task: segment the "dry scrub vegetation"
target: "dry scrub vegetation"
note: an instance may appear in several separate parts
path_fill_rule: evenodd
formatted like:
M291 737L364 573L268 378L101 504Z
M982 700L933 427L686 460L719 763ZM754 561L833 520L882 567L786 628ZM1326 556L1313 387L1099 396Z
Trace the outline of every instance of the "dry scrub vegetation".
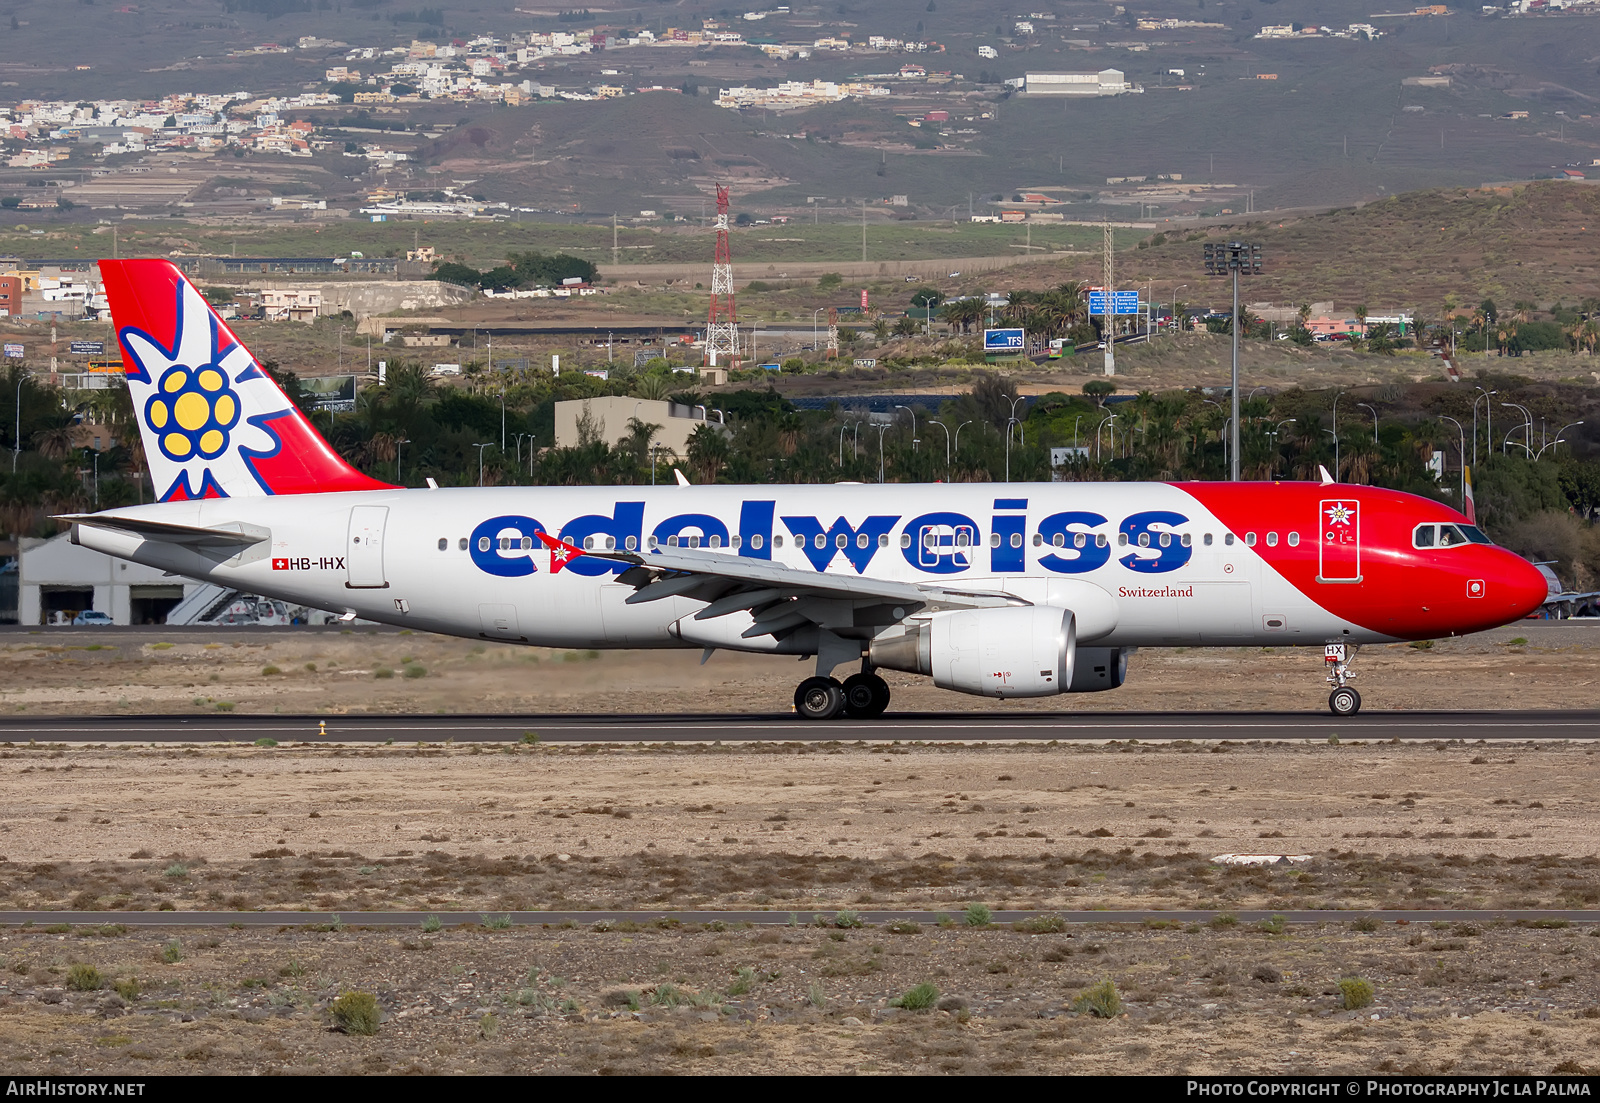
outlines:
M478 924L429 933L307 928L129 933L120 927L6 931L0 938L0 1060L12 1073L461 1072L942 1072L1321 1073L1374 1072L1490 1074L1592 1071L1600 1044L1600 943L1591 929L1334 922L1280 933L1224 923L1203 927L1095 927L1038 935L1005 929L886 927L858 929L678 927L489 930ZM103 987L73 986L90 964Z
M41 630L0 636L0 711L13 717L159 714L312 714L330 717L354 713L789 713L793 686L805 671L790 658L719 653L703 666L698 651L600 651L513 647L382 628L215 631L105 628L88 631ZM1419 649L1403 644L1364 648L1357 659L1358 682L1369 708L1589 708L1600 676L1600 632L1588 625L1525 623ZM1179 648L1142 650L1132 660L1128 684L1116 691L1004 703L942 691L916 676L885 672L895 692L891 711L1090 712L1140 710L1326 710L1320 645L1312 648Z

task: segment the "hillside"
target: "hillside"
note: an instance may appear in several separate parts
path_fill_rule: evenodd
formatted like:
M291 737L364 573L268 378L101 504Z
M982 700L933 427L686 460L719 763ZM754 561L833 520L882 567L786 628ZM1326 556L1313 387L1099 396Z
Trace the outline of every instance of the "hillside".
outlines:
M1240 294L1245 301L1302 302L1332 300L1344 309L1364 302L1373 308L1406 307L1437 317L1448 303L1470 307L1488 296L1503 304L1529 299L1544 307L1600 297L1600 186L1550 181L1511 186L1422 191L1302 218L1251 222L1172 234L1163 244L1123 251L1118 261L1118 281L1128 286L1155 281L1165 299L1176 285L1189 285L1178 297L1193 302L1225 303L1232 287L1224 277L1207 278L1202 271L1201 242L1234 238L1263 243L1266 272L1243 283ZM1067 278L1098 279L1097 259L1029 267L1015 277L1037 287Z

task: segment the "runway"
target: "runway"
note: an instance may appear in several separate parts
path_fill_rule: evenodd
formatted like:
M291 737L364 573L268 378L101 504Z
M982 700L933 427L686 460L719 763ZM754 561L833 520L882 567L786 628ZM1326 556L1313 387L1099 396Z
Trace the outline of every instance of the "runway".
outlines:
M1479 741L1586 740L1600 738L1600 710L1523 710L1498 712L1368 712L1347 719L1314 713L947 713L891 714L875 719L807 723L790 714L520 715L185 715L74 717L0 716L0 742L252 743L266 737L282 743L518 742L531 735L547 743L654 743L884 741L919 742L1082 741L1331 741Z
M503 920L514 926L550 926L632 922L645 926L711 923L798 926L835 926L838 912L807 910L518 911L462 912L367 911L321 912L295 911L0 911L0 925L111 925L170 928L207 926L352 928L357 927L421 927L426 920L438 919L443 927L487 925L490 920ZM1231 915L1241 926L1279 917L1295 925L1349 922L1363 917L1390 923L1512 922L1537 926L1600 923L1600 910L1512 909L1507 910L1429 909L1425 910L1280 911L1250 910L1231 912L1184 910L993 911L990 920L998 926L1043 916L1057 917L1069 924L1209 923L1221 915ZM864 926L906 920L933 925L951 921L964 927L964 913L920 910L855 910Z

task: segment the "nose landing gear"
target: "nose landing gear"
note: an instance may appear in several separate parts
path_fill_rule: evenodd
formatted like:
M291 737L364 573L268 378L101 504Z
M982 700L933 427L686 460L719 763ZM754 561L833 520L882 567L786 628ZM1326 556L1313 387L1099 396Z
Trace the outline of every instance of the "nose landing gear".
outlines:
M1328 671L1326 680L1335 687L1329 696L1329 708L1333 715L1343 717L1353 716L1360 711L1361 697L1358 691L1345 684L1356 675L1349 669L1353 656L1353 646L1341 642L1326 644L1325 649L1325 661Z

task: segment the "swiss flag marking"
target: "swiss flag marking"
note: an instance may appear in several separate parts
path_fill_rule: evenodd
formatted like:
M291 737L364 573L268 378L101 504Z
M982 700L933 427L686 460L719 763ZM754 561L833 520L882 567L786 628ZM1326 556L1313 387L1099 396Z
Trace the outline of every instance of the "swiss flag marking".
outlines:
M276 571L289 569L289 562L287 558L274 558L272 561L272 570Z

